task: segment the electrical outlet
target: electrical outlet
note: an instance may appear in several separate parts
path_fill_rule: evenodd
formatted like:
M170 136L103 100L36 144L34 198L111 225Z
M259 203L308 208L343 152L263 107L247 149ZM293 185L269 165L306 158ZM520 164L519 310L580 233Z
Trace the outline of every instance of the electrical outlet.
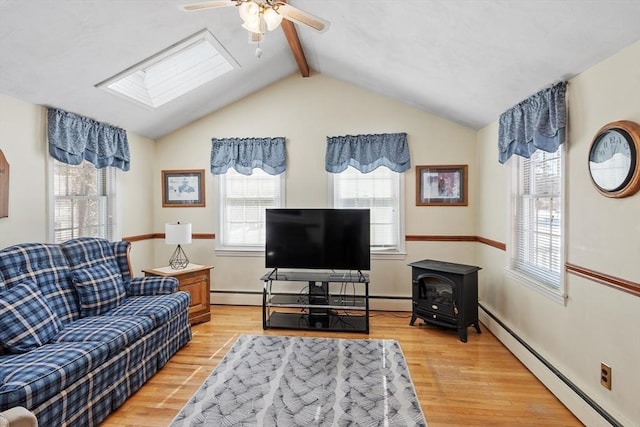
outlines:
M603 362L601 362L600 375L600 381L602 386L610 390L611 390L612 384L612 370L610 366Z

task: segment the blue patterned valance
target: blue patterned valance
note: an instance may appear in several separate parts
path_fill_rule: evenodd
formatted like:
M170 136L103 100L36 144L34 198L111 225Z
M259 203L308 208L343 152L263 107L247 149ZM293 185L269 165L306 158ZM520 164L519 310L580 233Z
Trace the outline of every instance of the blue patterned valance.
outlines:
M326 164L326 171L333 173L339 173L345 170L348 166L352 166L364 174L370 172L383 165L396 172L403 172L410 169L410 158L406 133L394 133L392 134L352 135L332 137L327 137Z
M224 174L231 167L243 175L251 175L254 168L259 168L271 175L277 175L285 171L286 151L284 137L277 137L273 138L212 138L211 161L211 172L214 174Z
M67 164L78 165L85 159L99 168L110 166L116 167L124 171L128 171L130 167L130 155L127 135L125 130L72 113L53 108L48 108L48 120L47 124L49 151L50 155L56 159Z
M539 92L503 113L500 117L499 124L499 136L498 147L500 163L504 163L514 154L528 158L538 149L548 152L555 152L561 144L565 142L566 112L565 94L566 90L566 82L562 82Z

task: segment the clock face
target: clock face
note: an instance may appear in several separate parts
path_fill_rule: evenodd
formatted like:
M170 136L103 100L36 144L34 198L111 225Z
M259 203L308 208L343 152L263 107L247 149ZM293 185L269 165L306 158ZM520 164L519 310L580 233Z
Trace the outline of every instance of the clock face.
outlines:
M613 192L621 189L627 185L633 176L637 153L634 145L629 134L624 129L609 129L600 134L593 143L589 156L589 171L594 182L602 191L609 192Z

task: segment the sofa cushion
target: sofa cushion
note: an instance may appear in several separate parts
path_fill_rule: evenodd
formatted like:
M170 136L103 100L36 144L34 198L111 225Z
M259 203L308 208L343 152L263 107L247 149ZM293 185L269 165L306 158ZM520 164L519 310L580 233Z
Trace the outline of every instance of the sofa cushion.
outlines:
M121 316L125 315L146 316L152 319L154 323L154 327L165 324L179 313L183 311L187 311L190 303L190 295L188 292L180 291L173 294L167 295L145 296L137 296L127 297L121 305L105 314L108 316Z
M175 277L153 276L146 276L144 277L135 277L130 280L127 289L127 294L130 296L155 295L170 294L175 293L178 289L179 282Z
M23 283L16 285L11 288L0 291L0 342L9 352L20 353L27 352L49 342L59 331L63 327L57 316L48 305L47 301L33 281L28 280Z
M107 360L108 352L107 346L98 342L76 342L72 343L50 343L24 354L14 355L5 355L0 358L0 411L15 406L24 406L28 408L34 408L84 377Z
M0 250L0 268L5 288L11 288L27 280L35 282L42 293L47 300L49 305L63 324L76 319L80 317L77 295L71 280L71 269L59 245L39 243L23 243L18 245L11 246Z
M119 305L122 300L126 297L126 291L122 281L120 273L113 268L106 265L97 265L88 268L72 270L72 279L80 300L80 313L82 317L94 316L103 314Z
M106 343L109 348L110 355L114 355L133 343L138 339L153 329L153 322L150 318L142 316L124 316L120 317L104 316L96 316L94 317L88 317L77 320L68 324L53 338L52 342L56 343L69 342L84 342L89 341Z
M60 246L70 266L75 269L86 268L101 264L106 264L120 272L122 281L126 286L131 278L129 262L128 256L131 245L129 241L124 241L112 242L106 239L91 237L79 237L61 243Z

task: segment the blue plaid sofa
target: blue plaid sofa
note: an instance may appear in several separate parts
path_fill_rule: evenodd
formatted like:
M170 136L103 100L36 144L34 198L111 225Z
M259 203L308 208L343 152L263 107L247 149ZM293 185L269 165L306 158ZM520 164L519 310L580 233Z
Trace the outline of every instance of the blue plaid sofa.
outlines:
M94 426L101 422L169 361L172 355L192 339L188 317L189 293L177 291L178 280L168 277L132 277L129 259L130 242L116 242L95 238L77 238L60 244L26 243L0 249L0 412L20 405L35 413L40 426Z

